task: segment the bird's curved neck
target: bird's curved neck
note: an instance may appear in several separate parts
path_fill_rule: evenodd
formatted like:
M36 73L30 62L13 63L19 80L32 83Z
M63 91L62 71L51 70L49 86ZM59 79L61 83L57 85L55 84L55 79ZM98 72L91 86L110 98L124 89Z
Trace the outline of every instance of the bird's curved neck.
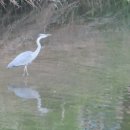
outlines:
M38 45L37 49L41 49L41 47L40 40L43 39L39 37L36 42L37 42L37 47Z
M37 42L37 48L34 53L36 54L34 55L38 55L40 51L41 47L40 40L43 39L39 37L36 42Z

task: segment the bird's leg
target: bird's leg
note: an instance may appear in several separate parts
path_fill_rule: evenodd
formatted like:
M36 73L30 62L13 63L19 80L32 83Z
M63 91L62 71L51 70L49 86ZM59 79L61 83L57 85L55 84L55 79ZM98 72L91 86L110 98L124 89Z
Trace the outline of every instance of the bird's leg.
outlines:
M24 83L27 88L28 86L28 80L27 75L24 79Z
M24 67L24 71L23 76L25 76L25 65Z
M25 66L25 70L27 77L29 74L27 68L27 66Z
M28 77L29 74L27 70L27 65L26 67L25 65L24 70L23 76L27 75Z

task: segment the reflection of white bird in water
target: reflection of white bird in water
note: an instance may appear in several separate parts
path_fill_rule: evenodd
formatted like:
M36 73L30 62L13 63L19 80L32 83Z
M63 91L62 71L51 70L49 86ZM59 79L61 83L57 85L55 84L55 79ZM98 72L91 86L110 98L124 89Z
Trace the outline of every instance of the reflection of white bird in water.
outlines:
M61 106L62 111L61 114L61 120L63 121L65 117L65 102L63 102L63 104Z
M41 99L39 94L38 91L34 90L30 88L26 88L22 86L18 88L18 87L13 86L9 86L8 89L13 92L14 92L16 96L17 96L24 99L36 99L37 101L37 105L38 111L40 111L42 113L47 113L48 111L48 109L43 107L42 106Z
M12 61L8 64L7 68L11 68L20 66L24 66L24 76L25 74L29 75L27 69L27 67L30 63L31 65L31 63L38 55L41 49L41 47L40 40L47 37L51 35L52 34L39 34L39 38L38 36L36 43L37 41L37 48L34 52L30 51L27 51L20 54Z

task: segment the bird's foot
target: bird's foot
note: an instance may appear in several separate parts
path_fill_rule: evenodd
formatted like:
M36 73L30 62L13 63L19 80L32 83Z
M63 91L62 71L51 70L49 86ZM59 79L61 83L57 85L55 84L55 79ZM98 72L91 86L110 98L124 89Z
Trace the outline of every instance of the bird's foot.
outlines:
M22 75L24 78L25 74L25 73L23 73Z
M29 76L29 73L23 73L23 77L28 76Z
M26 76L29 76L29 73L27 73Z

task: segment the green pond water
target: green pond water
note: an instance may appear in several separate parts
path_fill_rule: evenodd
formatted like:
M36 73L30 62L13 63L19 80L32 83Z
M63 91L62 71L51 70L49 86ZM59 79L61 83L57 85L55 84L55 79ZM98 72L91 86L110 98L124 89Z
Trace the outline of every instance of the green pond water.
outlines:
M84 32L83 36L78 36L79 39L77 43L73 43L73 38L66 46L53 44L50 43L45 51L41 50L39 57L29 66L29 77L22 77L23 68L10 69L6 69L7 63L21 51L14 53L1 60L0 89L0 130L130 130L130 87L129 89L130 81L130 42L129 31L127 32L123 30L114 31L108 30L110 31L101 31L95 32L91 31L90 34ZM88 37L92 36L88 41Z

